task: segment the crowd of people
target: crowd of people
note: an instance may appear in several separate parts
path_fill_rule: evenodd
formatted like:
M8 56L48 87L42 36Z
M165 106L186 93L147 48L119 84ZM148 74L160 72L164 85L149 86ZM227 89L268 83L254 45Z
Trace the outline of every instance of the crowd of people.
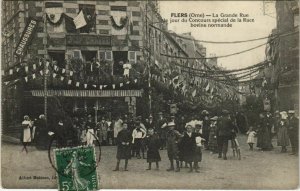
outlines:
M126 115L117 117L111 121L103 116L98 118L97 122L91 115L87 115L81 118L75 117L70 121L61 119L52 127L47 127L44 115L40 115L38 119L33 121L26 115L22 124L23 128L21 138L23 145L23 150L28 151L26 146L31 142L35 142L37 148L44 149L48 148L52 136L56 141L56 146L60 147L98 144L102 146L106 146L113 145L117 146L117 164L114 170L118 172L121 159L125 159L125 170L128 170L128 160L133 157L147 159L148 166L147 170L151 170L153 162L156 164L156 169L159 169L159 161L161 161L160 150L166 149L170 163L169 171L179 172L185 161L185 167L189 167L191 172L199 172L199 163L202 159L202 149L210 150L211 154L217 153L219 158L227 159L228 141L235 140L238 132L243 133L248 135L247 143L249 144L250 150L254 150L254 145L263 151L268 151L273 149L272 139L277 136L277 145L282 147L281 152L287 152L287 147L290 143L292 147L292 154L298 154L298 130L299 120L295 115L295 111L282 112L276 111L273 116L270 112L264 112L259 114L259 120L249 126L245 122L246 127L241 128L241 123L238 122L237 116L231 115L229 111L225 110L217 116L210 115L209 111L203 110L200 115L192 115L191 117L170 115L166 117L161 111L155 118L151 115L146 119L142 120L141 116L133 117ZM241 120L240 121L247 122L247 120Z

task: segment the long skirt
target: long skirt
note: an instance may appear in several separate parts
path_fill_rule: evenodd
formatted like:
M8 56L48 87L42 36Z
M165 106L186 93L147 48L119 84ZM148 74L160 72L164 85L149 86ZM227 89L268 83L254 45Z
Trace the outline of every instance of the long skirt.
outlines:
M88 129L87 132L86 137L87 141L87 145L93 145L94 139L94 130L92 129Z
M117 148L117 155L116 157L118 160L123 159L130 159L131 157L131 149L129 145L119 145Z
M159 150L157 149L148 149L147 152L147 162L156 162L161 161L161 156L160 158Z
M22 140L22 142L31 142L31 137L32 139L31 132L31 131L29 127L27 127L23 129Z
M286 127L281 127L278 129L277 138L277 142L278 146L289 146L289 138L288 134L287 129Z

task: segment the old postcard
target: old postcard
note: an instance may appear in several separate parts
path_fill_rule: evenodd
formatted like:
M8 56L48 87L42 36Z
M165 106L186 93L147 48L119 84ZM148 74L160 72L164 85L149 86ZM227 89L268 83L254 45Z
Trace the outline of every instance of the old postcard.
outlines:
M133 1L91 1L75 0L21 1L3 0L1 6L1 120L1 186L8 189L56 189L65 191L111 189L297 189L299 184L299 2L295 0L283 1L163 1L155 0Z

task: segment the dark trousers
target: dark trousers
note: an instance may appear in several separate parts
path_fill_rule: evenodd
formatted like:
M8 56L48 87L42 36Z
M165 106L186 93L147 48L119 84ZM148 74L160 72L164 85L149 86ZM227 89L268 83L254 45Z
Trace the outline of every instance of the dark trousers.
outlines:
M140 156L140 152L142 144L142 139L140 138L136 139L134 141L134 146L135 150L134 150L136 155L139 156Z
M114 143L114 136L113 131L108 131L107 134L107 141L109 145L113 145Z
M223 155L226 155L227 154L228 146L228 142L231 138L228 136L218 136L217 142L218 144L218 151L220 156L223 152Z
M294 153L298 153L298 148L299 140L298 133L293 132L289 132L289 136L292 148L292 152Z

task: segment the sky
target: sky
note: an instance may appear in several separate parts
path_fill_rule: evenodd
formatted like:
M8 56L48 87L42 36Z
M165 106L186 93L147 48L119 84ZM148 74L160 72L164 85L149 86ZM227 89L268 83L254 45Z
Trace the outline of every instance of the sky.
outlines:
M179 34L187 32L191 32L195 39L211 41L237 41L258 38L267 36L271 33L272 29L276 28L275 4L268 4L264 11L269 15L264 15L263 6L263 1L160 1L159 7L161 16L169 21L168 29L173 31ZM202 13L211 15L212 14L217 14L220 16L221 13L228 14L241 14L239 13L247 14L256 21L255 22L249 23L233 23L232 28L224 28L226 27L219 28L191 27L189 22L185 23L170 23L170 18L176 18L171 16L171 13L196 13L200 14ZM218 59L218 65L228 69L237 69L246 67L264 61L265 57L265 46L256 49L239 55ZM216 54L216 56L220 56L245 50L267 42L267 38L259 41L235 44L216 44L202 43L207 49L207 57L211 54Z

